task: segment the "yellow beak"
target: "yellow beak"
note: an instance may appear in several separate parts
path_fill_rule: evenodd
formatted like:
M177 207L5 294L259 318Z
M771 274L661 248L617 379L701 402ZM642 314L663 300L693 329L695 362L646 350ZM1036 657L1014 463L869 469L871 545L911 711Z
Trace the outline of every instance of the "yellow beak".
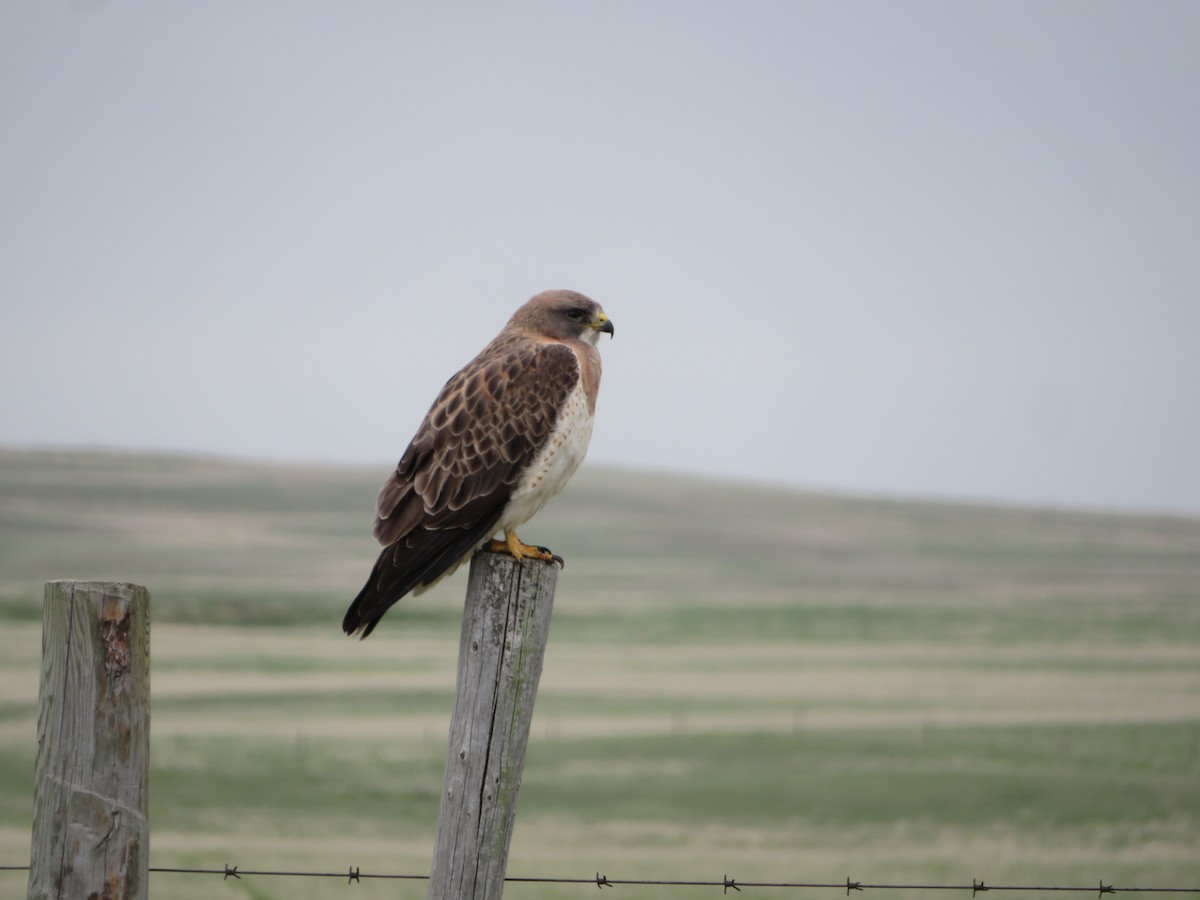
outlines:
M611 338L614 334L615 330L612 322L604 312L600 312L594 321L590 323L590 327L600 332L609 334Z

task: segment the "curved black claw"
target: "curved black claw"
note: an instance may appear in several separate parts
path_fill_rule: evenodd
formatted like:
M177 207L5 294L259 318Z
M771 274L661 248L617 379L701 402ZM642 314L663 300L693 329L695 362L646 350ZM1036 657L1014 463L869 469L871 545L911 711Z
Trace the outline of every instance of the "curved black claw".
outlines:
M538 545L536 548L543 553L548 555L553 558L551 559L559 565L560 570L565 569L565 563L562 557L554 553L546 547Z

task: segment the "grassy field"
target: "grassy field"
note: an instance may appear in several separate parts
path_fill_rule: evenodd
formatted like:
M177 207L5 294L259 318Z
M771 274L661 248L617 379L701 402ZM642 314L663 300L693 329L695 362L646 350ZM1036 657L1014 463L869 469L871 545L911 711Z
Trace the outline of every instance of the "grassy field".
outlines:
M964 883L1200 886L1200 520L876 500L713 483L641 473L586 470L521 536L551 546L566 558L530 746L508 874L616 879ZM48 578L122 579L147 584L153 596L152 865L416 873L428 870L451 706L464 575L395 608L365 643L342 637L339 618L373 562L370 509L384 470L252 465L209 459L0 450L0 865L28 862L42 585ZM424 897L424 883L269 878L153 875L155 898ZM595 886L511 884L512 898L587 897ZM694 896L714 889L619 887L621 897ZM0 896L20 896L25 874L0 872ZM790 898L796 891L755 889L753 896Z

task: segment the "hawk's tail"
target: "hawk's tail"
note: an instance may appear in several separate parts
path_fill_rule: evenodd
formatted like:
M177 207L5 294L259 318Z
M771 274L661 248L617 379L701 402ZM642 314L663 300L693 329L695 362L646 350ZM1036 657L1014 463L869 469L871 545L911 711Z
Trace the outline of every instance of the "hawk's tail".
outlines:
M469 529L429 529L419 526L404 537L382 550L367 581L346 612L342 625L347 634L366 638L391 606L415 589L431 585L466 559L480 543L494 532L495 519Z

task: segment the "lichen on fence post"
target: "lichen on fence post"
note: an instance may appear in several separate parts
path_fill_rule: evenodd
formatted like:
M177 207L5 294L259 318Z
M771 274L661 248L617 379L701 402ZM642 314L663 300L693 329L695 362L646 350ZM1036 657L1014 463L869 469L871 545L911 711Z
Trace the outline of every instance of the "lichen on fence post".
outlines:
M33 828L28 896L31 900L95 897L116 900L144 900L148 895L149 824L148 817L149 698L149 593L143 586L108 582L51 581L45 585Z
M428 896L432 900L495 900L502 895L529 730L548 634L558 570L557 564L528 559L517 561L507 554L483 552L472 558L459 650L456 702L451 725L445 776Z

